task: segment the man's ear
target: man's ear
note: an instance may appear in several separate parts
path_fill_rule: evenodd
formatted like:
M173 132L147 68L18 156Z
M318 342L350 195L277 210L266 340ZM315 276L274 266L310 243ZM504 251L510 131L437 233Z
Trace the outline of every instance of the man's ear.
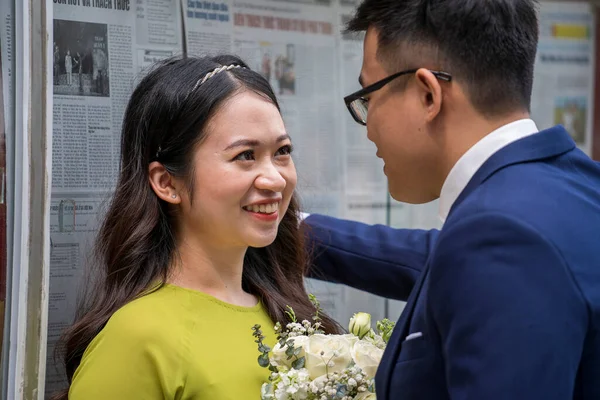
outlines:
M439 114L441 110L443 98L442 97L442 88L439 81L433 73L427 69L421 68L415 73L416 81L418 86L421 103L425 111L427 123L433 121Z
M178 204L181 202L181 198L178 192L172 177L166 169L161 163L155 161L149 164L149 182L153 190L160 199L172 204Z

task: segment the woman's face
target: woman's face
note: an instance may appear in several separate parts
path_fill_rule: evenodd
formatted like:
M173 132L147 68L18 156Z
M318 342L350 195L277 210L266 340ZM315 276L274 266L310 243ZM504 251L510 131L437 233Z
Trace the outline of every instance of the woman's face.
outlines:
M287 209L297 181L296 171L291 155L291 141L287 134L280 113L273 104L253 92L243 91L226 101L208 123L206 136L196 149L193 158L193 198L191 202L187 191L182 191L181 218L179 225L184 235L191 235L217 248L244 247L263 247L272 243L276 237L279 224Z

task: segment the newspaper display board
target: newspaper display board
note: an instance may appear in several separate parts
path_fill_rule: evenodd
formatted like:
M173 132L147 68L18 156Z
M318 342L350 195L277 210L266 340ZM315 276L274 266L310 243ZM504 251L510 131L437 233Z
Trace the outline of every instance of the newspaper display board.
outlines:
M298 172L298 189L303 211L398 227L440 228L436 201L419 207L391 201L387 193L387 181L373 144L366 138L366 129L353 121L343 103L343 96L357 90L362 58L362 37L342 33L343 24L352 16L357 0L54 0L54 57L53 162L51 218L51 268L48 340L47 395L62 386L63 374L53 360L53 345L64 328L71 323L83 268L105 204L109 199L118 168L120 130L126 103L136 81L146 68L156 61L181 53L197 55L231 52L240 56L271 83L281 103L284 121L295 146L294 157ZM541 4L541 37L532 103L533 116L541 129L560 122L567 127L581 146L589 152L591 139L594 22L590 8L572 3ZM397 318L403 307L403 302L389 302L381 298L337 285L308 280L307 285L330 314L344 326L354 311L369 311L376 320L386 316ZM9 77L8 63L2 62L3 76ZM3 62L9 52L3 45Z

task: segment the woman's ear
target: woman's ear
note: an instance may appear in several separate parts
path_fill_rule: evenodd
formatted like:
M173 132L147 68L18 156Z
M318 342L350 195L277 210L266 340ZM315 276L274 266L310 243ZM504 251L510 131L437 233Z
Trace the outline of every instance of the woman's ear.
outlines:
M149 182L156 195L161 199L171 204L178 204L181 202L181 198L174 184L173 179L167 170L161 163L155 161L149 164Z

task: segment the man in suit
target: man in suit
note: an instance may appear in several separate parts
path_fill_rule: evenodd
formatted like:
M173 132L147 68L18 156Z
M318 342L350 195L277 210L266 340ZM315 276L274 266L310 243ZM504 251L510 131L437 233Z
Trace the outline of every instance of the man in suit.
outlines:
M539 132L529 113L538 31L535 0L364 0L349 24L349 31L366 31L360 82L364 89L344 99L354 120L367 126L368 137L377 145L377 155L384 160L391 195L400 202L423 203L440 198L441 231L395 230L313 215L306 218L310 245L315 250L315 277L341 283L394 299L408 300L389 342L375 379L378 400L449 399L496 400L600 399L600 241L600 167L577 148L567 132L560 126Z

